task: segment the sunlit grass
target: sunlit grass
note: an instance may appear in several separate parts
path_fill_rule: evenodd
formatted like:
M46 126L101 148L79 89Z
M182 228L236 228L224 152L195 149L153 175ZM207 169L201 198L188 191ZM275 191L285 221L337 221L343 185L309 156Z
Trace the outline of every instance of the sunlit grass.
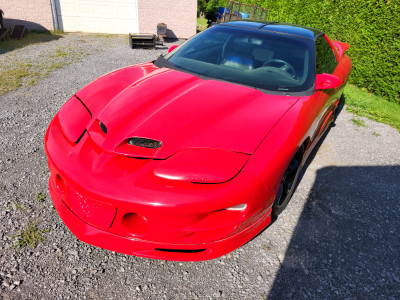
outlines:
M16 89L21 86L23 82L23 78L28 77L29 75L29 68L25 65L14 65L16 66L9 69L4 69L3 71L1 67L0 70L0 95L4 94L8 92Z
M4 94L17 89L22 86L31 86L37 83L41 79L47 77L52 72L69 64L76 62L84 56L89 54L88 52L80 50L79 48L69 47L61 47L44 53L38 56L38 58L25 61L19 60L17 56L14 61L10 60L6 64L0 65L0 95Z
M347 106L347 110L359 116L366 117L377 122L384 123L396 128L400 132L400 105L394 102L390 102L384 98L373 94L362 91L361 89L353 85L347 85L344 93L345 99L345 103Z
M207 29L208 24L207 23L207 19L199 17L197 19L197 32L203 31L203 30Z
M13 236L12 235L12 239L16 239L14 246L17 250L21 250L26 247L29 246L34 249L37 245L45 240L43 233L45 233L49 231L49 229L47 229L39 230L36 226L36 224L29 224L26 229L21 229L17 235Z
M354 123L353 124L359 127L367 127L364 120L359 118L353 118L350 120Z

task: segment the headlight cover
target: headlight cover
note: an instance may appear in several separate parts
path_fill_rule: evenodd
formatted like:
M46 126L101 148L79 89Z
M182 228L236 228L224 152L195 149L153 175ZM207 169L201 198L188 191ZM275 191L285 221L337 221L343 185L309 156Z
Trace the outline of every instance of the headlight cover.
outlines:
M155 168L154 173L157 176L165 179L192 182L195 183L222 183L230 180L238 174L244 166L250 157L250 155L227 150L213 149L187 149L179 152L162 162Z
M92 117L91 114L81 101L77 97L73 96L70 100L66 102L59 112L58 115L59 120L61 129L66 138L71 142L78 143L84 132Z

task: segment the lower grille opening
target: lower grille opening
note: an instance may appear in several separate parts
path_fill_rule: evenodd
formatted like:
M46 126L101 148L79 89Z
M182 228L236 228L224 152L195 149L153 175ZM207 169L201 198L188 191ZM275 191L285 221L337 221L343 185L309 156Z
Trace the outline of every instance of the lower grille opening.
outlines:
M182 253L197 253L205 251L207 249L194 249L190 250L180 249L167 249L159 248L155 248L155 250L165 252Z

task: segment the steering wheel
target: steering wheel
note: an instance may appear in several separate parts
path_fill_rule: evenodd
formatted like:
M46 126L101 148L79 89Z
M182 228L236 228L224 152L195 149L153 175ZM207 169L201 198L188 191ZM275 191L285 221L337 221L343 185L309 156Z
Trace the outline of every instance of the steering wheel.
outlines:
M265 66L272 65L272 67L274 67L280 70L287 72L293 79L297 79L296 71L295 70L292 65L285 61L280 59L271 59L263 64L263 68ZM278 66L275 66L276 65Z

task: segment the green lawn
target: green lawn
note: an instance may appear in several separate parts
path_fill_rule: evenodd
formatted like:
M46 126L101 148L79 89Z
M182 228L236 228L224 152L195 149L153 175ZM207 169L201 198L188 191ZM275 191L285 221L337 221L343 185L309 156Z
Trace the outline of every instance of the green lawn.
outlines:
M197 19L197 32L200 32L206 29L208 25L207 23L207 19L199 17Z
M400 105L396 103L390 102L382 97L362 91L361 89L351 84L346 86L344 93L345 104L347 105L347 110L357 115L369 118L378 122L387 124L395 128L400 132Z
M0 66L0 96L16 89L22 86L29 86L33 85L39 80L48 76L53 71L64 66L77 61L89 53L79 48L79 45L61 47L43 52L34 52L31 58L22 58L17 55L8 54L8 52L31 45L49 42L62 38L61 34L57 32L29 32L28 35L20 40L8 40L0 43L0 55L4 55L8 59L2 59Z

